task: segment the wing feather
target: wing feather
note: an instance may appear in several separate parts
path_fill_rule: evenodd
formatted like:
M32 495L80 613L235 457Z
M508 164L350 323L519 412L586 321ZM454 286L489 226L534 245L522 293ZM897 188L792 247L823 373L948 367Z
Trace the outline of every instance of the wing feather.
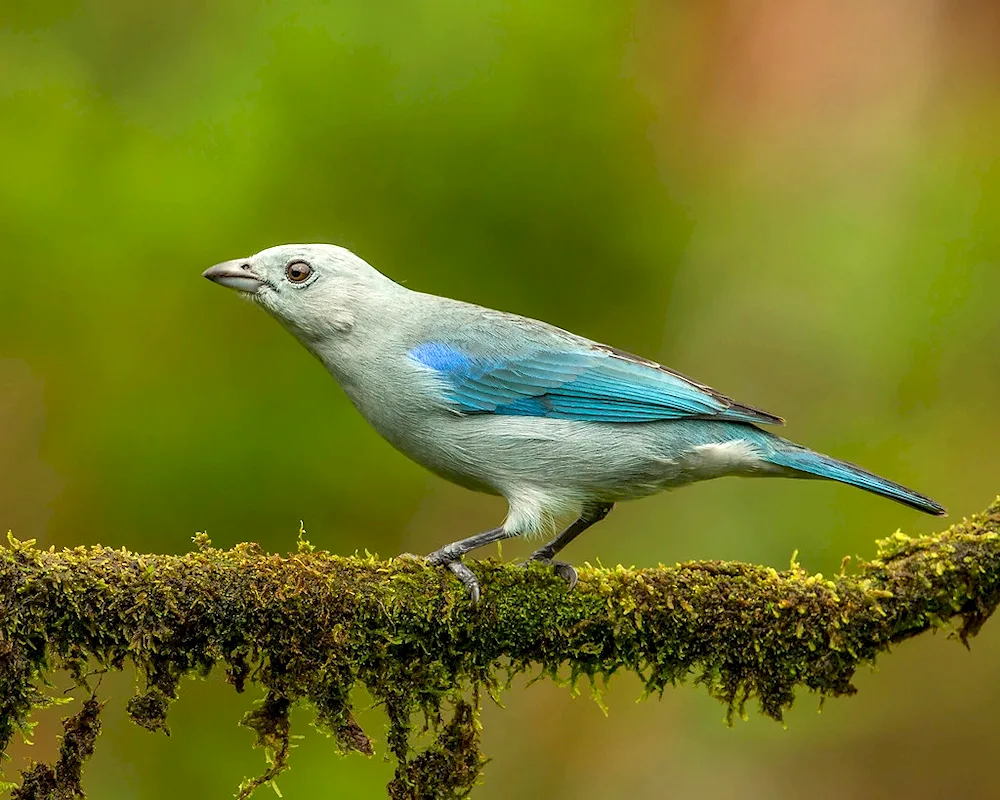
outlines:
M465 345L427 341L410 350L409 356L441 377L447 402L456 413L531 416L601 422L647 422L688 418L710 418L757 423L780 424L782 418L737 402L658 364L602 345L560 349L539 347L515 353L476 354Z

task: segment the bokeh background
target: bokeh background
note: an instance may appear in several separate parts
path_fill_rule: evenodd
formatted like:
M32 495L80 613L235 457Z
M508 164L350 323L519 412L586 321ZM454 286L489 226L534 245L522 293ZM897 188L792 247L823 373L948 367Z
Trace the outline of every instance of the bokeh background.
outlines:
M398 455L365 425L321 367L259 310L199 278L205 266L286 241L340 242L409 286L532 315L659 360L789 419L787 435L928 492L959 517L982 508L1000 492L1000 10L994 0L844 0L808 3L414 0L410 3L190 0L162 4L58 0L0 6L0 527L56 547L94 543L178 554L204 529L220 547L251 539L279 552L293 548L301 519L314 542L337 553L423 551L498 522L503 504L443 483ZM905 644L856 679L861 694L825 704L803 695L783 727L756 715L727 729L722 707L690 686L638 704L638 681L618 677L605 698L609 710L548 683L519 684L485 714L484 745L493 759L477 797L987 798L1000 796L995 757L1000 745L1000 624L991 621L968 653L939 633ZM695 558L738 559L785 567L794 549L807 569L833 573L845 554L871 556L875 536L936 530L937 521L850 488L811 482L726 480L626 505L567 551L573 560L644 565ZM238 721L253 697L235 695L219 676L187 683L172 713L170 738L136 729L123 714L132 675L107 676L105 734L85 779L93 798L226 797L264 762ZM381 797L392 766L381 758L339 757L302 708L294 718L302 738L280 786L286 798ZM33 747L17 745L8 771L53 754L61 709L43 714ZM378 737L384 720L369 708L361 722ZM531 545L508 542L504 556L521 556Z

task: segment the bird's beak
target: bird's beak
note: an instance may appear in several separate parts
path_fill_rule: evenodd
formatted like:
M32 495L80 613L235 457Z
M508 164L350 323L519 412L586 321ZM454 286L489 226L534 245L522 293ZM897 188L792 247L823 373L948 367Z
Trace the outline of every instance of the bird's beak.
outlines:
M245 260L232 260L217 264L204 271L203 277L223 286L255 295L265 282L252 273L249 263Z

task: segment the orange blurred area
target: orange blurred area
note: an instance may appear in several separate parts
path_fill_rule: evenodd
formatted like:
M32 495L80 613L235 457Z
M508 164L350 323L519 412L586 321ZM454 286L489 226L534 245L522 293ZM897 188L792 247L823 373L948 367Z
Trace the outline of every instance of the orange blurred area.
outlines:
M314 544L339 553L423 551L498 523L503 503L447 484L406 461L370 430L317 362L261 312L199 277L205 266L287 241L342 243L407 286L527 314L666 363L742 401L786 416L788 437L906 483L942 502L956 519L985 507L1000 491L1000 4L911 0L780 3L413 2L388 10L383 4L208 0L155 6L62 0L3 9L0 19L0 235L4 244L0 346L0 526L55 547L99 543L142 551L185 552L199 530L223 548L250 539L273 551L293 550L302 519ZM683 687L637 704L639 682L617 677L599 705L546 682L517 685L484 713L484 745L492 759L477 797L997 798L1000 632L991 621L968 652L939 633L905 644L857 677L859 695L825 703L803 694L784 728L756 715L730 729L705 690ZM741 559L785 568L794 549L805 568L831 574L845 555L872 556L876 536L935 531L937 521L850 488L819 482L725 480L626 505L566 550L570 560L645 565L691 559ZM228 797L264 760L238 722L253 698L235 695L219 675L185 684L171 715L171 738L137 729L123 712L134 676L105 677L105 730L84 782L96 798ZM341 757L299 709L292 769L278 781L285 797L382 797L392 767L381 758ZM41 713L33 744L13 747L6 774L54 754L62 707ZM367 709L359 721L385 745L379 709ZM531 543L506 543L504 557L526 555Z

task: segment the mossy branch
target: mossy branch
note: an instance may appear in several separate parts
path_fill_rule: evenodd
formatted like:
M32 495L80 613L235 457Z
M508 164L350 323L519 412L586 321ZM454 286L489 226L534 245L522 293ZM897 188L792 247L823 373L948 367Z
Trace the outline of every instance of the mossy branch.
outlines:
M145 686L127 705L134 722L150 730L165 729L167 712L183 675L207 672L220 662L238 692L250 681L264 687L267 697L243 719L268 750L270 769L241 788L244 797L279 774L288 756L290 706L307 699L343 750L372 754L374 746L352 717L351 688L360 683L386 708L390 723L388 746L399 762L389 792L392 797L462 796L475 784L482 768L477 721L480 690L496 695L515 674L531 668L553 676L599 680L621 670L638 674L651 694L687 678L704 685L737 715L754 696L764 713L779 720L800 685L827 697L852 693L853 672L894 643L958 617L961 640L977 632L1000 599L1000 499L987 511L936 535L910 539L900 533L878 543L877 558L833 579L809 574L796 565L787 571L736 563L705 562L650 569L580 569L580 583L573 592L547 570L486 562L474 566L483 585L483 601L473 608L449 573L414 561L332 556L301 542L298 553L285 557L263 553L255 544L218 551L201 535L195 552L182 556L142 555L99 547L54 551L13 540L0 553L0 744L4 749L44 698L45 675L66 668L80 686L87 686L87 671L136 665ZM58 763L32 766L13 795L18 798L72 797L80 792L80 771L98 736L100 703L92 696L77 715L67 719ZM419 711L429 720L437 739L418 750L410 732Z

